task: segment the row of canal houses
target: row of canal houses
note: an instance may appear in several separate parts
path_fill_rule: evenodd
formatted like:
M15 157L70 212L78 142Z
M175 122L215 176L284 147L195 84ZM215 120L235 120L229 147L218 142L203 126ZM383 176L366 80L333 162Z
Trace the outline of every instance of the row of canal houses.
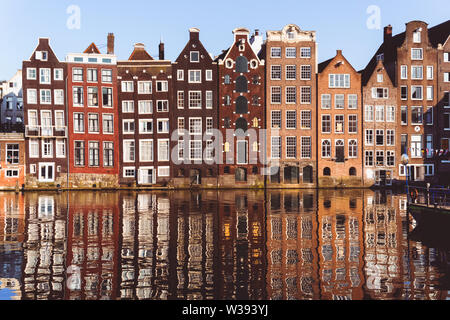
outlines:
M107 35L107 52L102 54L93 42L83 53L69 53L64 62L59 61L46 38L41 38L29 60L23 62L22 77L25 136L13 157L25 159L11 164L9 147L2 147L2 169L15 164L26 188L60 187L65 188L174 187L349 187L391 185L406 179L405 167L401 163L401 156L407 152L410 159L408 169L411 181L442 183L450 179L449 143L450 133L450 20L431 28L423 21L412 21L406 24L406 31L394 36L392 26L385 27L383 42L364 70L357 71L339 49L335 57L318 64L316 33L302 29L291 23L280 30L268 32L265 40L257 29L253 35L245 28L234 29L233 44L215 58L202 46L197 28L189 29L189 41L175 61L164 60L164 43L159 44L159 60L152 57L141 42L136 44L128 60L118 60L114 53L114 34ZM2 172L2 182L9 178Z

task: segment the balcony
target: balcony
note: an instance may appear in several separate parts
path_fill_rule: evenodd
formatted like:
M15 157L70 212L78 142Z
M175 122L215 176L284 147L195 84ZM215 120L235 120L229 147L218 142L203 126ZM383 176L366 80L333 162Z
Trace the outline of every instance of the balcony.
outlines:
M66 126L62 127L50 126L31 126L29 125L25 127L25 137L30 138L67 138L67 128Z

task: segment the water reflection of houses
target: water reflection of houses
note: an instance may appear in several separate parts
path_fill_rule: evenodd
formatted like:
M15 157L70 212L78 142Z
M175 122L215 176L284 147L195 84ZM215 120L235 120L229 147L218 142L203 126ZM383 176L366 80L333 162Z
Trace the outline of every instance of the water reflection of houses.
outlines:
M319 195L318 205L319 237L319 256L320 299L327 300L359 300L363 298L363 265L362 261L363 249L361 241L363 237L362 222L363 194L363 190L323 190Z
M2 263L0 270L0 290L11 290L13 295L11 299L21 299L20 283L23 260L23 251L22 246L25 230L24 206L23 197L17 194L7 193L2 193L0 196L0 260Z
M70 193L69 198L68 232L67 251L67 273L68 279L66 289L68 299L96 300L101 299L116 299L118 261L119 218L118 201L118 193Z
M64 298L65 261L66 245L66 232L67 194L52 194L41 193L37 194L28 194L25 199L25 213L26 217L24 247L24 265L22 283L22 295L23 299L39 300L55 300Z
M258 300L266 298L265 281L265 258L266 252L264 211L264 192L225 192L219 194L219 232L218 247L219 253L218 274L220 278L216 290L216 299L236 300Z
M267 294L269 299L279 300L318 299L318 283L317 278L318 268L317 239L316 206L317 200L315 191L287 191L283 192L277 191L270 191L267 195L267 259L268 263L267 270Z

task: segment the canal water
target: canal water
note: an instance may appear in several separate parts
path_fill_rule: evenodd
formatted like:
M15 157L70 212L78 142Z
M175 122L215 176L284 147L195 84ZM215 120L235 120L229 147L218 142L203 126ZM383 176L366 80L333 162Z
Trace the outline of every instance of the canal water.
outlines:
M199 300L213 299L220 300L361 300L365 299L408 300L444 300L450 298L450 244L437 242L430 247L413 233L417 226L413 218L407 213L406 196L368 190L258 191L230 191L162 192L140 193L126 192L28 193L24 194L0 193L0 299L49 300L85 299L90 300L108 299Z

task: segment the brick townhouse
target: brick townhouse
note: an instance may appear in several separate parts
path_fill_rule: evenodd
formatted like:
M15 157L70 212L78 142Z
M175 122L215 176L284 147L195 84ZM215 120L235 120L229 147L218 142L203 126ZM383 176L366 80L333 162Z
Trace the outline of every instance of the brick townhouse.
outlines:
M0 133L0 191L5 189L9 190L21 188L25 182L26 167L25 164L25 141L23 133Z
M72 53L67 55L66 60L68 77L67 86L69 145L69 166L70 186L75 188L92 187L118 187L119 159L119 125L117 82L117 60L114 54L114 34L108 34L108 42L107 53L102 55L94 42L82 53Z
M268 31L266 45L266 80L267 112L267 157L271 160L272 174L268 180L268 186L301 187L315 187L317 179L316 118L316 85L317 63L317 47L314 31L303 31L296 25L290 24L278 31Z
M361 186L363 182L362 149L362 141L361 124L362 120L361 101L361 74L357 72L343 55L339 49L335 57L319 64L317 80L318 102L318 138L318 174L320 187L354 187Z
M170 126L173 133L178 132L178 139L171 142L172 150L177 150L176 158L172 159L173 181L175 187L208 186L217 186L218 165L215 159L214 144L216 137L213 130L217 130L218 115L217 88L218 83L217 76L217 64L210 55L199 39L199 29L192 27L189 31L190 39L174 63L172 69L173 97Z
M26 181L27 186L33 187L40 186L67 186L67 125L66 91L66 64L59 61L53 51L47 38L40 38L37 46L29 60L23 61L22 76L24 107L25 138L27 174Z

